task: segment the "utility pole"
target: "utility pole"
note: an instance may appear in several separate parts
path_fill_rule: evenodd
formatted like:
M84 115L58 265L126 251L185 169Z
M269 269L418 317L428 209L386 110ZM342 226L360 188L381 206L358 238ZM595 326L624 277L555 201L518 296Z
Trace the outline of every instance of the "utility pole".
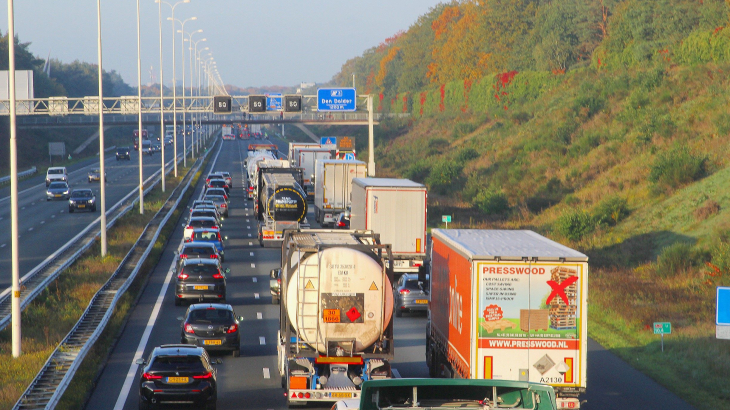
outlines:
M11 243L12 297L11 302L12 338L12 355L15 359L22 355L21 344L20 285L19 281L18 230L18 188L17 165L17 144L16 111L15 63L14 14L13 0L8 0L8 40L9 68L8 77L10 104L10 162L11 184Z

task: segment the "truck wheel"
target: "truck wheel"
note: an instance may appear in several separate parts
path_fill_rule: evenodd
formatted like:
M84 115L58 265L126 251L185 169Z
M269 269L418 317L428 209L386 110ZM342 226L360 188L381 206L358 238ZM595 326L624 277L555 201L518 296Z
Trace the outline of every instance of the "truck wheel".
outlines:
M429 377L433 378L437 378L438 377L437 366L438 365L436 352L432 351L430 354L431 358L430 363L431 361L431 365L429 367Z

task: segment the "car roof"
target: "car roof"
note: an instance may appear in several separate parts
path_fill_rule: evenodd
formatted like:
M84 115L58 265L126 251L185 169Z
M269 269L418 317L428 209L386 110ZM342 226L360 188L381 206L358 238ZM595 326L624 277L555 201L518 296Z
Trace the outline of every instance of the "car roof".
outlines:
M222 195L206 195L206 197L211 197L211 198L215 197L219 199L220 200L225 200L225 197Z
M65 167L49 167L48 170L65 170Z
M204 228L200 227L202 228L193 228L193 232L203 232L207 231L216 232L220 233L220 229L216 227L210 227Z
M189 310L200 310L204 309L213 308L223 310L233 311L233 307L229 304L215 303L195 303L197 304L192 304L189 306Z
M214 248L216 246L215 245L209 242L199 241L194 241L190 242L185 242L182 247L189 247L187 246L194 247L199 246L210 247Z
M205 351L204 348L192 345L182 344L169 344L163 345L154 348L152 355L155 356L191 356L189 355L203 356Z
M182 264L185 265L195 264L196 265L219 265L219 260L217 259L199 258L189 258L185 259L182 259Z
M63 184L67 186L68 186L67 182L63 181L52 181L49 186L54 184L56 185Z
M192 217L191 216L190 221L196 220L203 220L203 221L207 220L211 220L215 221L217 219L212 217L198 216L200 217Z
M93 196L93 191L90 189L75 189L72 191L72 195L78 193L87 193L87 192L92 194Z

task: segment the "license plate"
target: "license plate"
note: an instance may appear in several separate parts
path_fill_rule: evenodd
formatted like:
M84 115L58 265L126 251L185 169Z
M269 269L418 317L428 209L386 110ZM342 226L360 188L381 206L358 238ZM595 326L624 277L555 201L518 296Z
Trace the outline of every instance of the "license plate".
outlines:
M85 208L85 205L78 205L78 208Z
M207 290L208 288L208 286L199 285L195 285L194 288L196 290Z
M62 197L62 195L60 194L56 194L55 197Z
M352 393L346 393L334 392L330 394L332 398L352 398Z
M222 343L222 341L220 340L204 340L204 344L207 345L221 345Z
M422 299L417 299L416 302L418 304L428 304L428 300Z
M323 322L328 323L340 323L340 310L338 309L324 309L323 312Z
M168 377L167 379L167 383L171 383L178 384L187 383L189 382L189 378L187 377Z

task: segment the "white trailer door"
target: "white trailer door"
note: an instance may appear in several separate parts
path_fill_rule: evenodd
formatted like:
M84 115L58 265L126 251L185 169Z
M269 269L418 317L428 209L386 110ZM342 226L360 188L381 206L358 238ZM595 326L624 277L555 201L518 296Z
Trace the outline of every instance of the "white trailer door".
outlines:
M366 229L370 229L380 234L381 243L392 245L392 251L395 256L402 255L408 255L425 254L426 194L425 190L406 189L394 187L390 188L369 188Z

